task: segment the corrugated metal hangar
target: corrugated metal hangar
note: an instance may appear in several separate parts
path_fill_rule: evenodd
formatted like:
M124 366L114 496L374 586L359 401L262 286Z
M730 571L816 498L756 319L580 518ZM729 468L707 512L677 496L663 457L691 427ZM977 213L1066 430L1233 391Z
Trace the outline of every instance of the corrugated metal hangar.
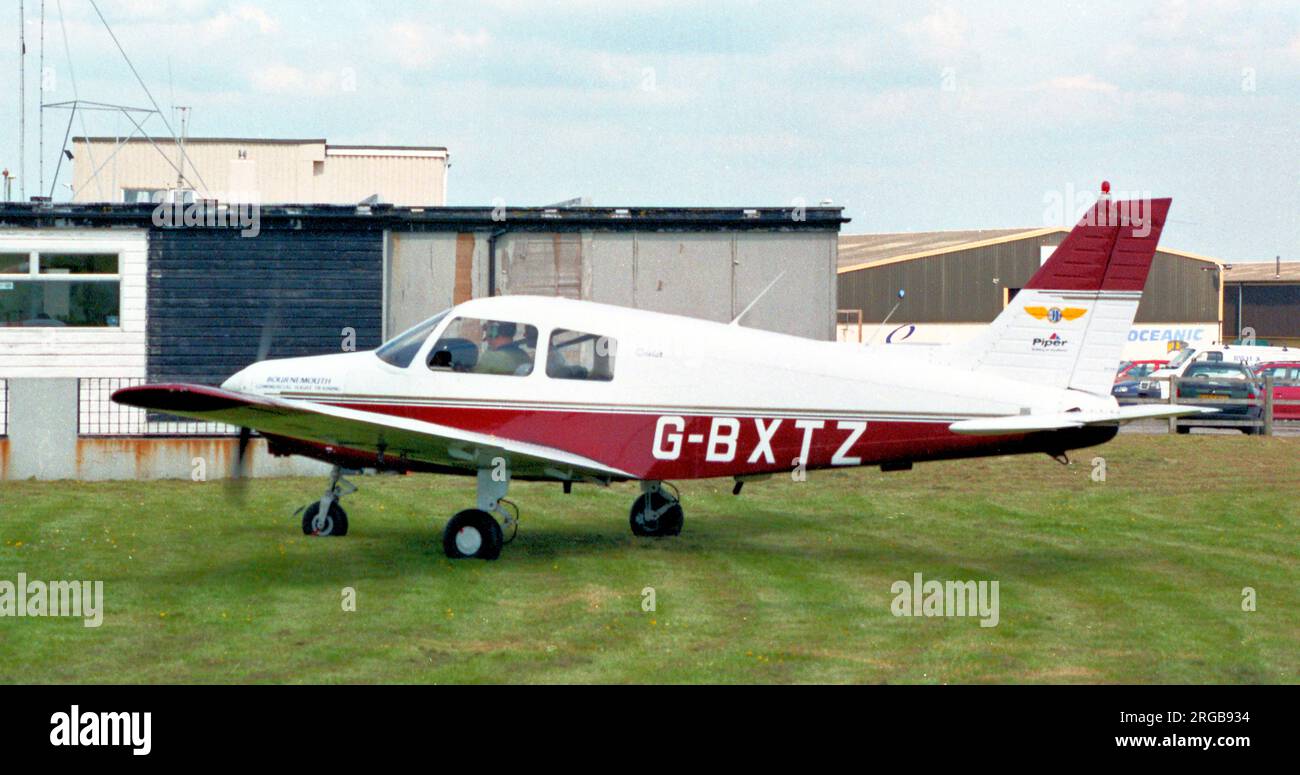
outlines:
M1246 328L1252 329L1257 341L1275 345L1300 346L1300 262L1283 262L1276 260L1272 262L1235 263L1224 266L1224 335L1230 339L1239 337Z
M1064 228L841 235L838 264L838 337L844 340L883 343L942 343L966 340L994 319L1069 232ZM1160 358L1178 342L1207 344L1220 340L1223 300L1220 276L1223 266L1220 260L1163 247L1157 252L1125 354L1128 359Z
M156 225L152 205L4 204L0 213L0 377L146 377L153 382L181 381L213 384L256 360L263 330L271 331L269 358L334 352L349 344L362 350L451 305L476 296L523 293L565 296L726 321L734 317L780 275L773 294L747 314L745 325L823 339L834 338L836 247L842 216L840 208L708 209L654 208L439 208L313 205L261 207L257 237L243 238L238 227L198 225L174 228Z

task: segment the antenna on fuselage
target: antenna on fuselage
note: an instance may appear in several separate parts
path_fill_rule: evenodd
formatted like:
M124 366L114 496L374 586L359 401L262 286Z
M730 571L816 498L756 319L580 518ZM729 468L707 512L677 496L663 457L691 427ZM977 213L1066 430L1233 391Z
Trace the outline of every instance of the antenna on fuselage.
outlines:
M905 296L905 289L899 289L897 295L899 300L886 316L866 343L866 345L871 345L876 337L896 311L901 304Z
M739 325L741 320L776 284L784 275L786 271L783 271L772 281L751 301L749 305L730 322L730 325Z

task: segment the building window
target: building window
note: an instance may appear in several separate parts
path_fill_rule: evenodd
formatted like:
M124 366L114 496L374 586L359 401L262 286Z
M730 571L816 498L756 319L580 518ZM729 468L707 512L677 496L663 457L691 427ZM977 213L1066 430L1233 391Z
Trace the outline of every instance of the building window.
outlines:
M195 191L191 189L176 189L122 188L122 202L130 204L143 204L173 203L179 200L185 204L193 203L196 199Z
M120 260L118 255L109 253L33 252L27 253L0 252L0 327L116 327L120 325Z
M617 347L614 339L606 336L561 329L552 332L547 358L547 375L552 378L597 381L611 381L613 377L614 360Z
M466 372L518 376L526 376L532 373L538 338L538 332L535 326L509 321L488 320L473 318L459 318L452 321L431 350L428 361L429 368L436 370L447 369Z

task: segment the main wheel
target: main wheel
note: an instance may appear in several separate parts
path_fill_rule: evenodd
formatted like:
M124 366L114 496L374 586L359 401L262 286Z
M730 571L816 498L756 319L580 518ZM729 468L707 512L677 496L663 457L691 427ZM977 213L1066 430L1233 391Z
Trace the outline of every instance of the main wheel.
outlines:
M635 500L630 511L630 526L634 535L655 537L680 535L684 521L684 512L679 502L659 492L644 493Z
M444 530L443 545L446 556L452 559L474 558L488 560L494 560L498 558L504 542L503 532L497 520L487 513L477 509L469 509L458 513L448 522Z
M346 535L348 530L348 519L346 513L336 500L331 502L322 528L317 532L313 524L320 509L319 501L314 502L305 508L302 519L302 530L305 535L328 536L342 537Z

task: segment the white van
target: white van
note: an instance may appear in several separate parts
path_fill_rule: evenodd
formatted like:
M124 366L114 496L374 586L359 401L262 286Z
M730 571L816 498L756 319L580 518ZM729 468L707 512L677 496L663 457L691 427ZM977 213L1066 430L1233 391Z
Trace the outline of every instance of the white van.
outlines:
M1181 377L1191 363L1199 361L1222 362L1238 362L1253 368L1260 363L1275 361L1286 361L1300 358L1300 349L1292 350L1286 347L1256 346L1219 344L1200 348L1186 348L1179 350L1166 366L1154 371L1142 380L1139 386L1140 391L1146 392L1158 389L1161 398L1168 398L1169 378L1174 377Z

